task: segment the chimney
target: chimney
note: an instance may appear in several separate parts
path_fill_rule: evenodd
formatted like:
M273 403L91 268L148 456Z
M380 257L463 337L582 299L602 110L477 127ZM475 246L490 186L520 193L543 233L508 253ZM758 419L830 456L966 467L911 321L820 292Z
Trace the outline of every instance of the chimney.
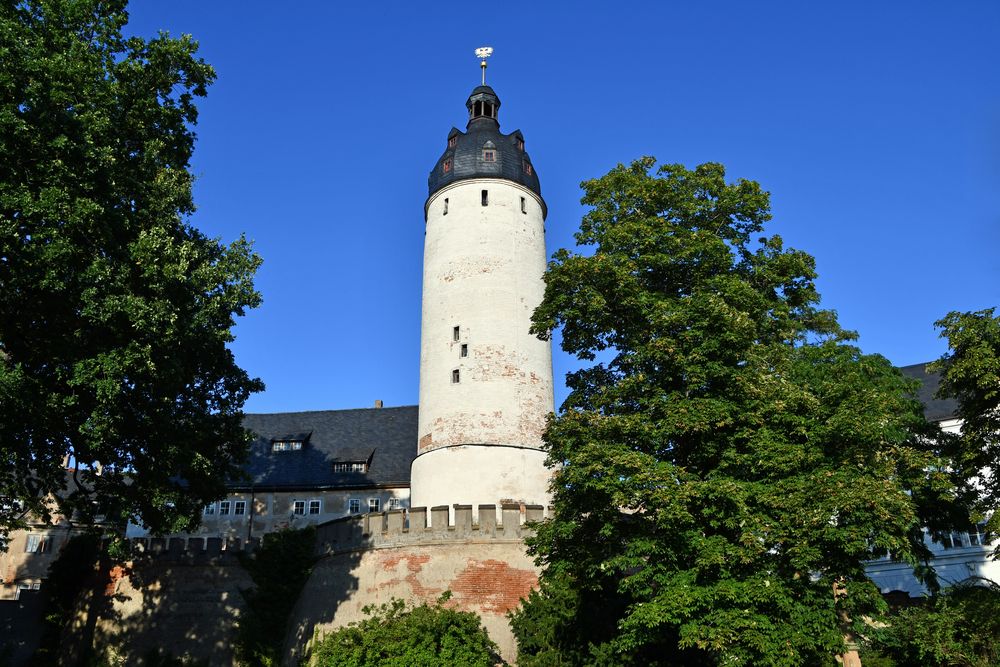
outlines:
M383 407L383 401L381 400L375 400L374 404L374 408L378 409Z

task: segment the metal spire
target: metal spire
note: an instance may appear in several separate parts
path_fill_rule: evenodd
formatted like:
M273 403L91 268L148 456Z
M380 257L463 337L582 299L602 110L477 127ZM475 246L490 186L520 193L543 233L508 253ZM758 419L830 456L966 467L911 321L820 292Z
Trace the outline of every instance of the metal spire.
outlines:
M485 85L485 77L487 65L487 59L493 54L493 48L489 46L483 46L485 47L480 47L475 50L475 55L481 59L482 81L482 85Z

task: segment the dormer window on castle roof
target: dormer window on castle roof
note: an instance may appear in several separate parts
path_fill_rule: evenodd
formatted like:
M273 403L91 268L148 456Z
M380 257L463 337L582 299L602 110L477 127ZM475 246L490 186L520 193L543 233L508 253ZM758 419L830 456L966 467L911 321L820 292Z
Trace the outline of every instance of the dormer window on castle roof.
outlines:
M492 141L487 141L484 146L482 156L484 162L497 162L497 156L496 152L495 145Z
M273 438L271 441L271 452L277 452L298 451L302 449L304 444L308 442L311 432L309 433L300 433Z
M363 473L367 472L367 462L363 461L354 461L352 462L337 462L333 463L333 472L338 472L345 473L352 472Z

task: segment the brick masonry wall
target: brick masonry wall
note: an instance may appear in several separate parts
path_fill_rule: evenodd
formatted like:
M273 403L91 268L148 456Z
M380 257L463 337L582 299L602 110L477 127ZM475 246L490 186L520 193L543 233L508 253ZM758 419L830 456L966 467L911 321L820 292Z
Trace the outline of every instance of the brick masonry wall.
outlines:
M499 523L494 506L478 506L478 523L473 523L472 506L454 506L455 522L448 522L449 507L432 507L430 523L422 507L410 511L408 525L402 512L370 515L361 522L332 522L321 528L317 541L322 555L293 612L285 651L289 662L302 659L312 641L333 629L364 619L363 607L399 598L413 604L435 600L448 589L453 595L449 603L457 608L478 613L505 660L513 663L517 649L506 616L538 582L538 570L526 552L523 540L528 533L523 521L542 519L542 507L506 505L501 508Z
M543 518L542 506L479 506L475 515L470 505L360 515L332 521L317 527L316 564L291 616L286 639L286 665L298 664L315 637L365 617L361 608L399 598L413 604L434 601L446 590L452 591L451 606L478 613L506 660L513 661L517 650L505 615L537 584L537 571L522 542L529 531L523 523ZM125 658L128 664L142 664L141 657L150 648L166 648L176 655L206 660L213 665L232 665L232 638L236 622L244 608L242 591L254 585L235 554L256 544L194 537L141 540L137 543L144 555L134 562L112 569L100 618L95 621L95 645L101 653Z

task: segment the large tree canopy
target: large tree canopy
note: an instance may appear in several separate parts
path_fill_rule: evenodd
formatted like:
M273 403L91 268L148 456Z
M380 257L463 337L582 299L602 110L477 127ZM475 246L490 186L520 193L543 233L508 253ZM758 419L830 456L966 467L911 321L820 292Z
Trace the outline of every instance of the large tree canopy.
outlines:
M949 344L949 350L932 368L941 373L940 396L958 399L958 417L962 419L961 435L957 438L961 454L952 465L961 469L965 477L975 480L976 508L979 514L990 517L989 527L995 533L1000 529L1000 473L1000 316L995 316L995 308L972 312L951 312L936 323Z
M720 164L705 164L691 170L646 158L583 184L588 210L576 239L588 252L557 251L546 275L546 294L534 315L534 332L544 337L561 327L563 348L588 364L567 376L571 393L544 436L554 475L554 518L541 525L530 545L544 567L540 588L513 619L523 664L629 664L820 665L844 649L848 620L877 615L885 606L865 573L864 561L888 552L917 566L927 559L920 525L941 521L929 508L951 509L955 495L934 435L914 397L915 387L882 356L861 354L831 311L819 309L813 257L784 247L779 236L760 236L770 216L768 194L750 180L727 184Z
M262 386L239 368L228 348L235 316L260 303L251 281L259 260L242 238L228 247L201 234L186 221L194 210L190 166L197 113L194 101L214 79L213 69L196 55L197 44L189 37L124 38L121 30L127 19L124 0L9 0L0 4L0 497L0 529L16 524L23 503L37 510L46 494L60 495L65 511L140 520L157 530L180 529L195 521L203 502L221 494L225 478L235 473L248 445L240 411L248 395ZM77 470L67 489L65 459Z

